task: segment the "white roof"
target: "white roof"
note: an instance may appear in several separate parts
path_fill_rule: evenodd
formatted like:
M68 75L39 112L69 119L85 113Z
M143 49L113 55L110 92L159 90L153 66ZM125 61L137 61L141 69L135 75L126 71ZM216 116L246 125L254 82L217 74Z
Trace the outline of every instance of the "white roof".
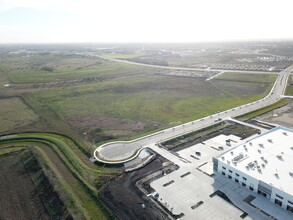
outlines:
M278 127L249 140L245 143L237 146L224 153L217 157L222 162L256 179L258 179L279 189L293 196L293 130L282 127Z

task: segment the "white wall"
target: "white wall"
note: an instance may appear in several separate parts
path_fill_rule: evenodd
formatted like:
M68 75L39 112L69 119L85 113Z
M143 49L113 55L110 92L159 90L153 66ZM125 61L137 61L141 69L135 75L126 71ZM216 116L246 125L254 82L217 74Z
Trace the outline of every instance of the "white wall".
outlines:
M222 162L220 158L218 158L218 171L221 175L224 170L225 174L225 175L228 179L228 175L229 175L233 178L230 180L233 180L236 184L235 180L237 177L236 173L239 174L238 181L239 179L239 183L238 184L242 185L243 182L247 183L245 187L249 189L250 186L253 186L253 191L257 193L258 186L259 182L260 181L234 168L227 164ZM246 182L243 178L243 177L247 179ZM229 171L230 169L232 172L231 174ZM225 167L226 167L226 170L222 168Z
M240 171L221 161L221 158L217 158L218 160L218 172L222 175L223 170L225 172L225 176L227 179L229 174L232 178L230 179L236 183L234 184L238 184L235 181L236 176L236 172L239 175L238 180L239 178L239 183L241 186L243 181L244 183L243 177L247 178L246 183L246 188L249 189L250 184L253 184L253 192L257 193L258 189L259 180L256 179ZM275 203L275 199L282 201L282 207L287 210L287 205L293 207L293 204L288 203L288 200L292 202L293 202L293 196L290 195L281 190L276 188L272 185L272 191L271 196L269 200L274 203ZM275 195L277 194L282 197L284 198L282 199L281 199ZM229 171L230 169L232 172L231 174ZM227 167L224 170L223 167Z

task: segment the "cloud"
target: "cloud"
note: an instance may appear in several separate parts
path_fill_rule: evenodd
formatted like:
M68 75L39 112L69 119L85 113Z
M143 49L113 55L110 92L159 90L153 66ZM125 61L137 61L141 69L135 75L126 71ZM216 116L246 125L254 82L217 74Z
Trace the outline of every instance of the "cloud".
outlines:
M9 36L15 35L15 38L23 39L23 34L31 37L31 41L39 40L50 41L108 41L188 41L199 41L239 39L293 37L293 32L291 28L291 10L292 0L280 0L276 3L270 0L199 0L104 0L0 0L0 15L1 21L0 30L7 30ZM13 30L20 30L18 35ZM32 30L31 33L27 31L20 32L23 30ZM0 41L3 37L1 32Z

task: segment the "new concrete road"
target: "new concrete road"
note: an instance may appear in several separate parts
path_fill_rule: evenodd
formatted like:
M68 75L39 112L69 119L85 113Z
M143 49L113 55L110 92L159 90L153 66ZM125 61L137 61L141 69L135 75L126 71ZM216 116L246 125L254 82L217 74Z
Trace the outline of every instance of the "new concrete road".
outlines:
M211 71L218 72L216 71L225 72L238 72L254 74L278 74L277 72L259 71L238 70L227 70L212 68L213 69L203 68L198 68L186 67L182 67L166 66L149 64L136 62L122 59L105 57L103 56L96 56L102 59L128 64L136 65L141 66L149 67L153 68L166 69L172 70L199 71Z
M185 134L214 124L218 122L227 118L231 118L256 110L263 107L274 103L279 100L284 93L287 83L288 77L293 69L293 65L280 72L278 78L277 78L271 91L266 97L257 101L218 113L171 128L131 141L124 141L108 143L101 146L97 148L94 152L94 157L99 161L106 163L120 163L128 161L132 159L138 155L141 149L145 147L149 147L154 148L154 144ZM184 163L186 161L180 161Z

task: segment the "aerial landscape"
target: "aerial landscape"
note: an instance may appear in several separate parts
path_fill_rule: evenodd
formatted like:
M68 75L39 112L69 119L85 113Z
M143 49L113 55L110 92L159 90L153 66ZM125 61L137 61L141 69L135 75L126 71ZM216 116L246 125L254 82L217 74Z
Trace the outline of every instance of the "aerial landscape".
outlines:
M240 1L237 5L230 0L216 1L152 1L101 1L85 0L67 1L5 0L0 3L0 220L33 219L78 219L165 220L224 219L288 220L293 219L293 102L293 30L290 26L290 1L282 0L277 4L270 1ZM258 22L259 16L267 16L265 23ZM211 11L198 10L194 8L207 9Z

